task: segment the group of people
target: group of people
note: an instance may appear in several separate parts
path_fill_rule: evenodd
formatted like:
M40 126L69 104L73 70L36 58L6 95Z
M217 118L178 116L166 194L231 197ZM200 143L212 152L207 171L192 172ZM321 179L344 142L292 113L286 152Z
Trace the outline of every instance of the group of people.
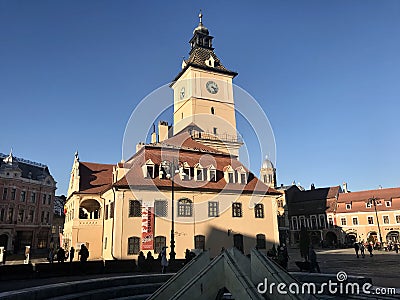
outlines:
M151 252L149 251L146 256L146 258L142 250L139 252L138 261L138 270L141 271L147 271L150 267L152 263L154 260L154 258ZM164 246L159 254L158 259L161 263L161 270L163 274L167 271L168 263L166 248L168 247Z
M364 242L355 242L354 244L355 254L356 252L356 257L359 258L359 251L362 258L365 258L365 248L370 253L370 257L374 256L373 255L373 247L372 243L368 243L366 247L365 246Z
M63 263L69 259L70 263L74 260L75 254L75 248L71 247L69 251L61 247L60 246L56 252L52 249L50 249L48 259L50 263L53 263L55 258L57 259L58 263ZM89 256L89 251L87 247L83 244L81 244L81 247L78 253L78 259L82 262L86 262Z

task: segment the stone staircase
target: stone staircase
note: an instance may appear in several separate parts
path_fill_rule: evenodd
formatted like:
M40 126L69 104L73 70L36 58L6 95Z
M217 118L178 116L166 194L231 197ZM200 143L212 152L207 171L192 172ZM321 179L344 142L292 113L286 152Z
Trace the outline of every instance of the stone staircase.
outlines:
M0 293L0 299L47 299L65 300L76 299L94 299L98 300L109 299L146 299L166 282L174 274L151 274L149 275L131 275L108 277L68 282L52 284L23 289L22 290L5 292Z

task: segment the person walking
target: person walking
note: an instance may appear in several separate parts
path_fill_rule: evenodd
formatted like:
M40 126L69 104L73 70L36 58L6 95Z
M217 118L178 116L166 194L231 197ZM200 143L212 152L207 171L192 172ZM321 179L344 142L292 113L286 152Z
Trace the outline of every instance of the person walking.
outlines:
M318 273L321 273L318 262L317 261L317 256L315 250L314 251L312 244L309 248L309 254L308 254L310 262L310 272L314 272L315 270L315 268Z
M80 255L80 262L84 263L85 262L86 262L89 256L89 252L87 248L84 244L81 244L81 248L78 254L79 257Z
M360 251L360 255L361 253L362 258L365 258L365 248L363 240L361 243L360 241L360 247L359 245Z
M372 251L373 253L373 248L372 243L369 243L367 247L368 252L370 253L370 257L372 257L373 256Z
M358 255L359 251L359 245L356 241L354 244L355 254L356 252L356 257L359 258L359 253Z
M394 246L394 249L396 253L397 255L399 251L399 244L396 242Z
M166 272L168 265L168 261L166 255L167 255L166 250L167 247L165 245L162 249L161 255L161 259L162 273L164 274Z
M70 262L72 262L74 258L75 250L73 246L70 248L70 255L69 253Z
M63 263L65 259L65 251L61 246L57 252L57 257L58 263Z

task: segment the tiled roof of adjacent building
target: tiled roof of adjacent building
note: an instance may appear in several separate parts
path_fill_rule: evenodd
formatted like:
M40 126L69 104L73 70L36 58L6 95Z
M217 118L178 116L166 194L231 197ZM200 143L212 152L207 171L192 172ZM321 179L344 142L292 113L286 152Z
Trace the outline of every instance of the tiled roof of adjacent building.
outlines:
M79 162L79 171L80 181L79 192L84 193L93 194L102 192L112 185L113 165L109 164L103 164L87 162Z
M378 211L391 210L400 209L400 188L387 188L383 189L369 190L364 191L344 193L339 194L338 201L337 213L344 213L360 211L369 212L374 212L375 208L372 204L371 207L367 207L366 204L371 198L375 198L378 204L376 207ZM391 201L391 205L387 208L385 201ZM346 209L346 204L351 204L351 209Z

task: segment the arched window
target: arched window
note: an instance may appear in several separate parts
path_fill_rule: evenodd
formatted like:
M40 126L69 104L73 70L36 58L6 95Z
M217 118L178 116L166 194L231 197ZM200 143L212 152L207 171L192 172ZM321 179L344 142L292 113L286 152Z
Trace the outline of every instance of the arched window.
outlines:
M205 236L203 235L197 235L193 238L195 238L195 249L198 249L205 250Z
M211 107L211 114L215 115L213 114L215 114L215 110L214 107Z
M257 234L256 237L256 247L259 249L266 249L266 239L264 234Z
M155 237L154 248L154 252L157 253L161 253L163 247L166 246L166 237L164 236L157 236Z
M242 204L240 203L232 203L232 217L242 217Z
M264 218L264 208L263 204L256 204L255 207L255 218Z
M129 200L129 217L141 217L141 205L140 201L136 200Z
M186 199L180 199L178 202L178 216L183 217L191 217L192 215L192 202L190 199L184 198Z
M139 254L140 248L140 238L138 237L129 237L128 240L128 255L130 255Z

